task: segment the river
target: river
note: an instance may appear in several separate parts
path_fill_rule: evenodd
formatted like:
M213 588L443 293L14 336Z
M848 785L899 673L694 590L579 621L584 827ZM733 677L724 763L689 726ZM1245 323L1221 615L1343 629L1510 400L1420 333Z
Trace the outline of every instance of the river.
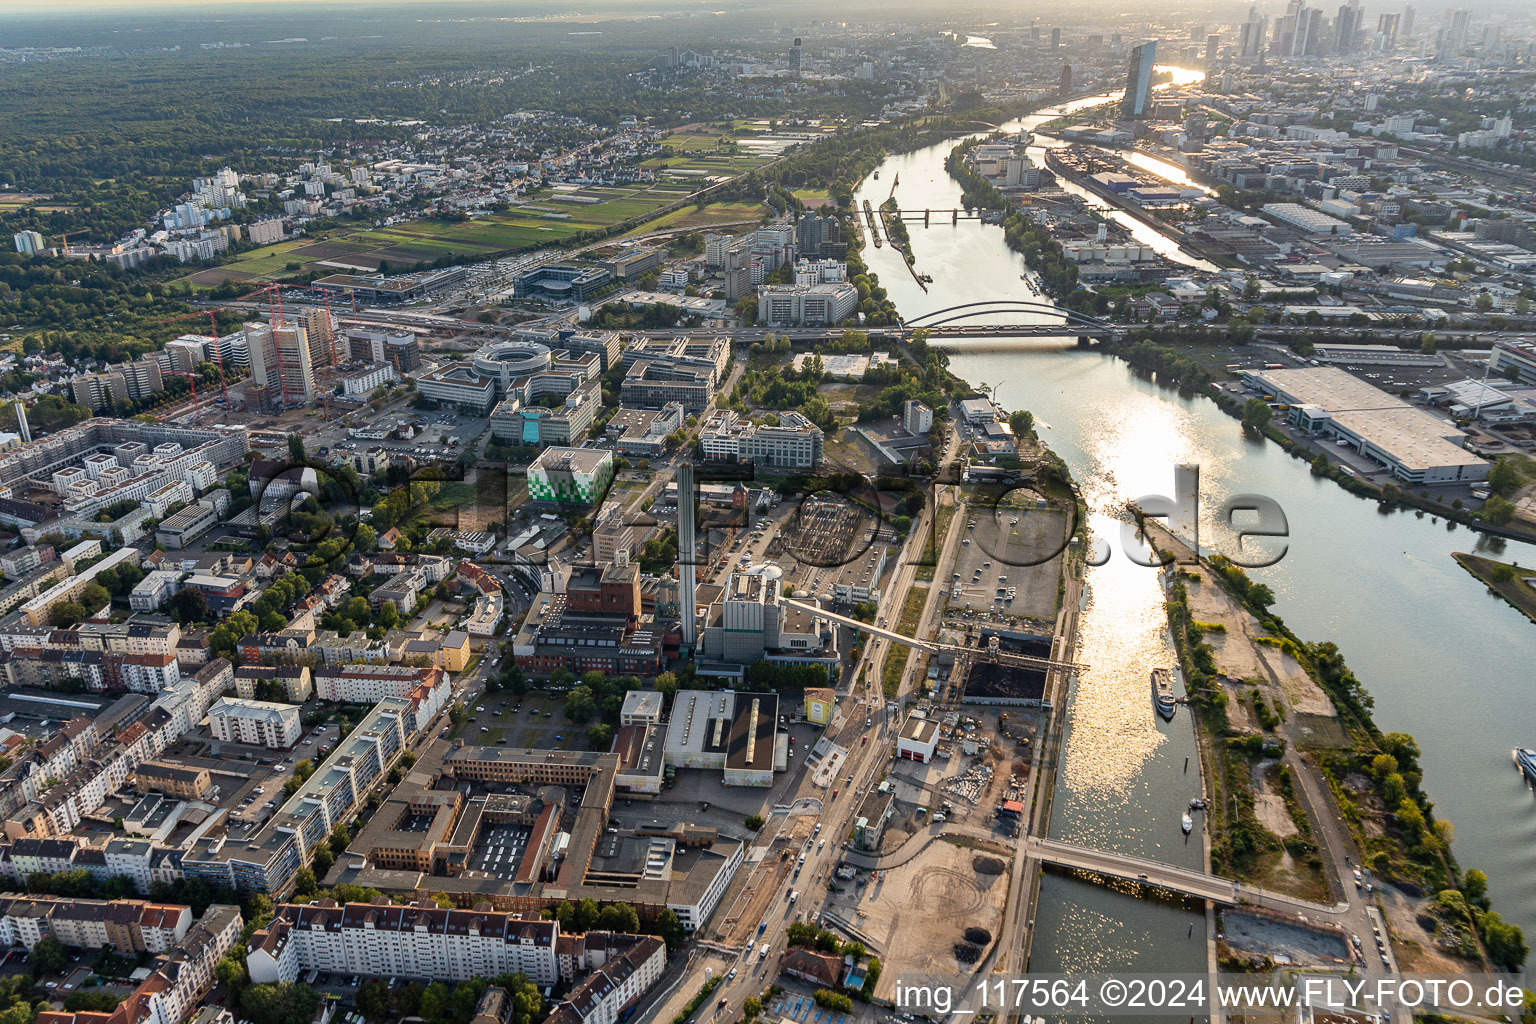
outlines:
M1353 497L1269 443L1246 438L1236 422L1203 397L1187 398L1139 378L1114 358L1048 341L965 340L951 347L951 369L967 381L991 383L1002 406L1032 410L1043 439L1069 463L1089 505L1091 526L1115 550L1107 564L1090 570L1077 659L1090 666L1073 689L1050 829L1054 837L1195 865L1201 855L1178 831L1179 813L1200 782L1182 766L1195 745L1187 713L1165 725L1152 714L1147 673L1152 664L1171 663L1157 578L1119 551L1117 508L1127 499L1172 491L1175 464L1197 464L1202 473L1202 539L1213 536L1212 512L1224 495L1258 492L1279 500L1289 520L1290 548L1280 563L1252 574L1276 592L1275 610L1306 641L1334 641L1375 698L1380 728L1413 733L1423 749L1424 784L1441 816L1458 825L1455 852L1461 865L1486 870L1496 909L1529 932L1536 931L1536 806L1509 758L1512 747L1536 743L1536 707L1526 699L1536 663L1536 628L1452 562L1453 550L1482 550L1480 535L1408 513L1380 514L1375 503ZM1032 969L1204 969L1204 937L1185 935L1193 914L1048 875L1042 888ZM866 246L862 254L904 316L997 297L1036 298L997 225L939 223L910 226L917 268L935 279L925 295L890 249ZM950 142L884 160L878 181L866 178L854 198L879 206L900 174L896 195L904 207L941 209L960 205L960 190L944 170ZM1049 108L1006 127L1029 129L1061 114L1106 102L1103 95ZM1128 218L1139 238L1187 264L1197 263L1147 226ZM1536 565L1536 546L1510 543L1501 558ZM1020 314L1004 314L992 322L1019 322Z

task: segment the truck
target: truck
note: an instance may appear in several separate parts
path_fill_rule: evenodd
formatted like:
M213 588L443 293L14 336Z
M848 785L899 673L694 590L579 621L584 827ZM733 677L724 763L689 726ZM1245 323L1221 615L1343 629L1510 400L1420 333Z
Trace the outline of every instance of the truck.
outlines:
M769 953L769 945L765 942L760 949L759 954L759 960L765 960Z

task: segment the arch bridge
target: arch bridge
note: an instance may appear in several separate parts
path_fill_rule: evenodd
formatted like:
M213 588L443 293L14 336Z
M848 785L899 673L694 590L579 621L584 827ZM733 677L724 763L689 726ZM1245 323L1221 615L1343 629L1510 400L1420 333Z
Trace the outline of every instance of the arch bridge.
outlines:
M991 334L1046 335L1074 334L1083 336L1104 337L1118 333L1123 329L1098 317L1068 309L1045 301L1001 298L958 304L927 312L905 320L902 325L904 329L943 329L942 334ZM1062 317L1062 322L1023 324L963 324L972 318L998 314L1049 315Z

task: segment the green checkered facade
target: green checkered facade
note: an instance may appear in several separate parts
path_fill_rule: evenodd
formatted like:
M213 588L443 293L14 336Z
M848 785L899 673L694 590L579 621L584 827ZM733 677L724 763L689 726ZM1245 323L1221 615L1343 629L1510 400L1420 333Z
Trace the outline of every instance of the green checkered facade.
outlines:
M605 460L595 472L590 474L564 469L551 469L537 465L530 467L528 475L528 487L531 500L577 505L592 505L602 497L614 475L612 460Z

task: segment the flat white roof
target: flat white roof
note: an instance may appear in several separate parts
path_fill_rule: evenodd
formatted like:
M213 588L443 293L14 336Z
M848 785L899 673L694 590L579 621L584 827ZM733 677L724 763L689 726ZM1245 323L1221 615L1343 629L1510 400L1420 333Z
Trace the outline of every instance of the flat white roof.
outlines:
M1312 405L1327 411L1334 423L1377 448L1409 471L1445 466L1479 465L1484 461L1457 443L1466 435L1450 423L1385 392L1337 367L1310 368L1251 371L1250 376L1261 382L1279 398L1295 405Z

